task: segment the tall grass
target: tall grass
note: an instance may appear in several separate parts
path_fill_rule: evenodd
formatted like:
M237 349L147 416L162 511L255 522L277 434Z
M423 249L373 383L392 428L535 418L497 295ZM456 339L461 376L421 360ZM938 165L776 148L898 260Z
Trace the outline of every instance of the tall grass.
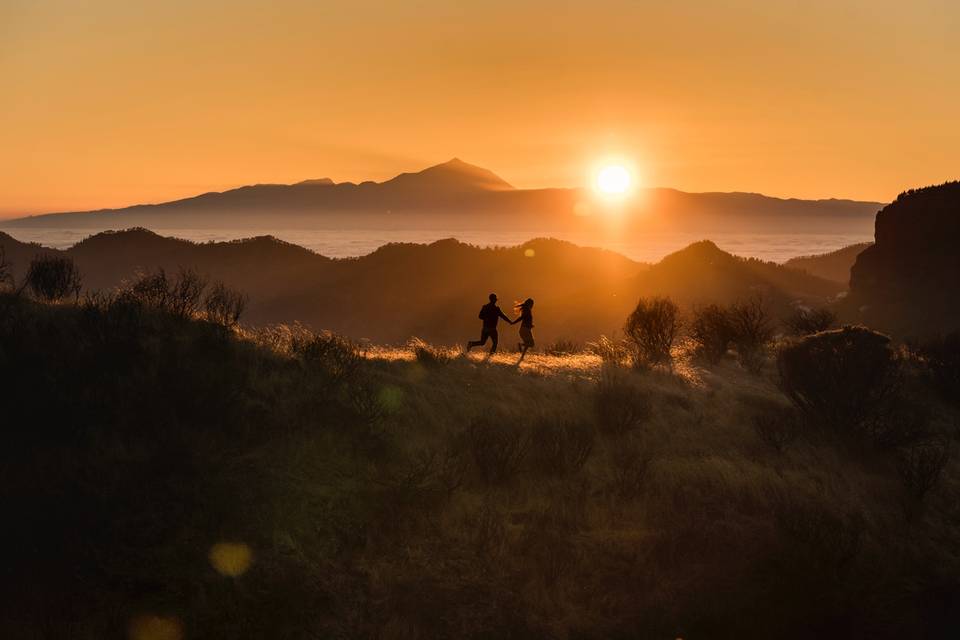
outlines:
M122 637L132 628L181 629L185 637L569 638L574 637L946 637L954 628L960 569L954 547L960 533L953 497L960 488L959 465L933 445L853 453L812 428L793 433L785 397L770 380L729 367L687 375L661 369L633 370L615 355L586 378L545 370L534 376L504 361L404 359L373 359L364 347L335 335L292 326L252 332L159 311L126 298L92 298L82 305L42 305L5 295L0 300L0 371L17 373L5 380L1 545L7 554L0 632L4 637ZM927 436L949 445L953 408L934 404Z

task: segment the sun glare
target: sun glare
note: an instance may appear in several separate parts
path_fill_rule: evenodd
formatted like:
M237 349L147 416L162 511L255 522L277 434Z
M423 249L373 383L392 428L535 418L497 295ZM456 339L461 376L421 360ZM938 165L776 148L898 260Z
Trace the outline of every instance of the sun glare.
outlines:
M597 174L596 179L596 189L602 194L610 196L622 196L628 191L631 185L631 177L629 172L623 165L608 165L601 168Z

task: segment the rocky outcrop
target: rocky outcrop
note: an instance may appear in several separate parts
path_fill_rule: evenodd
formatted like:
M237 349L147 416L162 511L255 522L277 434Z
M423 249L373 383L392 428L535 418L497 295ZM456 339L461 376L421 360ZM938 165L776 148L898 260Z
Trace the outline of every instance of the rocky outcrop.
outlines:
M860 253L851 271L850 294L847 304L850 317L873 327L888 331L903 337L920 337L960 330L960 187L960 181L906 192L877 214L875 225L875 244Z

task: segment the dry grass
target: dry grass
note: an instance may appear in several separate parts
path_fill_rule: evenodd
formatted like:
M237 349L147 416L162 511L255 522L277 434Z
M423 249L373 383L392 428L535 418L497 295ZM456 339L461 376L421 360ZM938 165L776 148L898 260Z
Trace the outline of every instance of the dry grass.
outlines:
M213 355L209 370L249 372L221 384L216 376L193 374L233 403L227 421L191 401L193 388L171 397L178 422L128 440L97 430L97 444L82 461L45 453L18 462L9 473L41 497L69 489L120 532L100 549L99 528L82 518L60 537L85 540L95 564L64 563L83 577L83 588L58 599L40 588L7 601L21 604L17 620L75 637L107 637L145 616L174 620L188 637L566 638L635 637L931 637L951 627L950 609L929 611L927 601L956 602L960 569L953 542L960 537L955 498L960 485L958 462L952 458L924 499L926 508L905 518L897 459L877 451L850 452L818 437L802 437L775 452L754 429L756 416L788 405L766 367L756 376L729 359L709 369L676 348L673 366L634 371L586 353L558 356L530 353L519 366L514 353L464 355L428 345L359 348L360 367L332 386L329 366L315 366L304 345L356 348L289 327L227 340ZM601 379L614 367L621 396L643 398L649 409L628 429L602 429ZM223 576L209 566L210 547L221 542L243 550L243 575ZM61 380L58 398L85 398L84 378ZM153 357L165 357L167 338L159 331ZM71 522L69 512L47 514L43 522ZM30 615L54 612L56 622L36 622ZM55 565L47 576L74 577ZM63 357L64 348L32 358ZM205 341L195 342L198 367ZM133 417L143 409L128 398ZM150 533L169 520L162 536ZM21 526L15 506L9 521Z

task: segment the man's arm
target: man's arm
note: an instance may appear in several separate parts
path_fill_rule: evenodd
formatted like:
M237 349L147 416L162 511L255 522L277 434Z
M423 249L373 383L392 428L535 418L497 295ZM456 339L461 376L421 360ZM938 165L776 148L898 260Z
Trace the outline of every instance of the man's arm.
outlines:
M512 324L514 323L509 317L505 315L503 311L498 306L498 309L499 317Z

